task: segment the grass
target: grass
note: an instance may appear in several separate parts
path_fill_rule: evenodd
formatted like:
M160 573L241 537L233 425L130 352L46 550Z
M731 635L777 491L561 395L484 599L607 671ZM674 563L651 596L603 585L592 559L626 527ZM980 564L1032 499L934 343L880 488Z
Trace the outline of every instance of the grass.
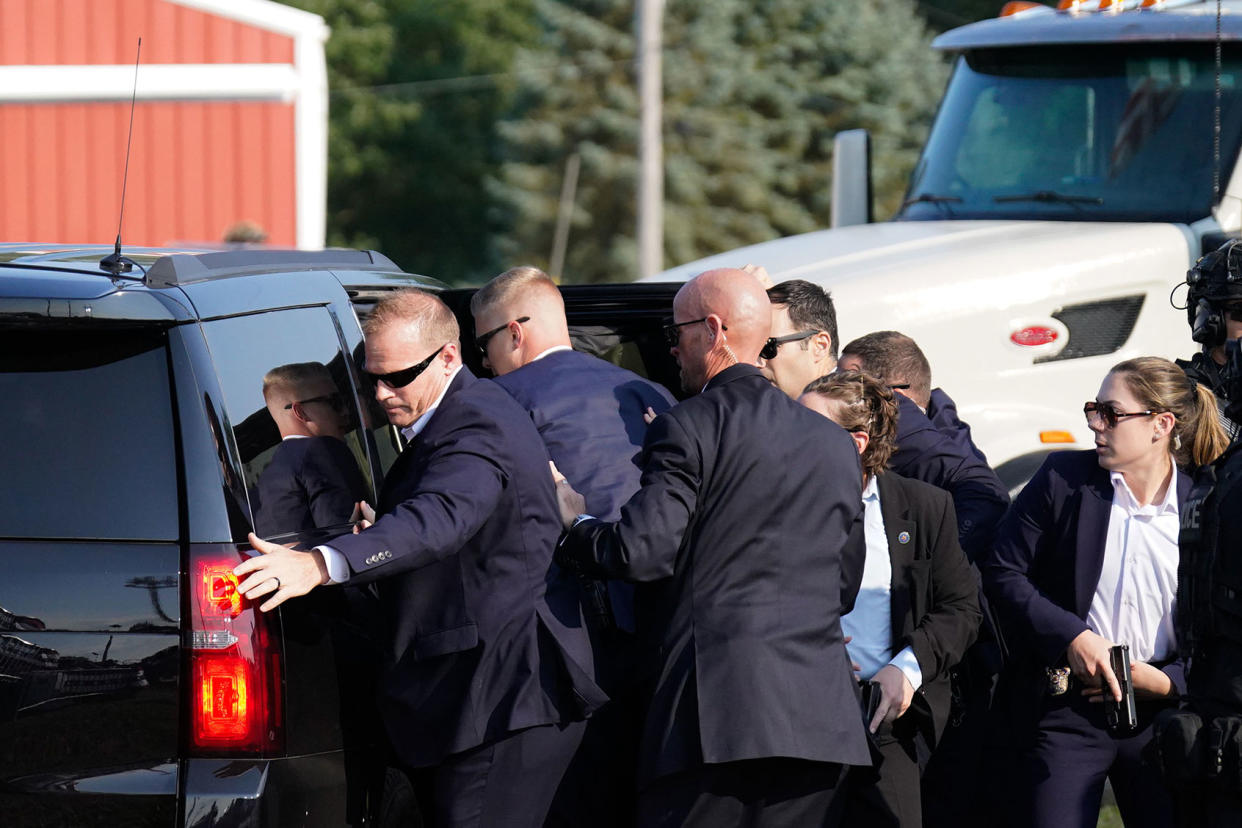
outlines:
M1106 781L1099 818L1097 824L1097 828L1123 828L1123 823L1116 805L1114 795L1110 784Z
M1104 805L1101 809L1099 819L1097 823L1097 828L1122 828L1123 824L1118 809L1115 805Z

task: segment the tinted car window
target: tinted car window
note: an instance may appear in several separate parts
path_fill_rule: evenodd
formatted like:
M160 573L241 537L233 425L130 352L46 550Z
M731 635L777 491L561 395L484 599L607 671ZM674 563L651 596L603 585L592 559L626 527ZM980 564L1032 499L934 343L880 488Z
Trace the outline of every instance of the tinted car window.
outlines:
M4 498L0 498L0 536L15 538L51 538L176 540L178 528L177 483L166 339L162 332L2 331L0 341L0 465L11 478Z
M402 451L404 443L397 428L389 424L383 408L376 400L374 386L365 382L362 391L362 403L376 452L376 457L381 475L385 475ZM360 328L380 301L396 291L393 289L350 289L352 308ZM365 349L362 336L357 329L342 332L357 366L365 365ZM468 323L468 298L473 291L458 291L460 305L456 304L451 292L438 294L455 310L460 319L464 312ZM486 372L480 374L476 360L472 364L467 360L477 375L486 376ZM463 349L463 356L468 358L473 349ZM471 329L463 327L464 332Z
M270 538L324 529L329 536L344 531L355 501L372 498L357 405L336 328L326 308L304 308L212 321L203 326L221 384L241 458L256 531Z

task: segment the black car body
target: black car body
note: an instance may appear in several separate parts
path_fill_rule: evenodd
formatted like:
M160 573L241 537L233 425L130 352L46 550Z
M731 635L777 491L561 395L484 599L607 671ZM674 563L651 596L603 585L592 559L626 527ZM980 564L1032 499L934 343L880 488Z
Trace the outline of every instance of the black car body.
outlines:
M139 268L115 277L98 269L108 249L0 246L0 457L6 483L0 503L0 825L158 825L163 826L392 824L413 818L407 785L391 767L371 696L371 676L382 634L366 590L324 589L264 616L234 593L230 570L249 553L246 532L307 544L331 534L265 526L254 509L255 483L281 438L261 396L262 376L277 364L312 361L325 365L347 402L348 444L371 494L402 446L360 380L362 335L358 319L395 288L416 287L438 291L463 319L463 337L469 340L468 292L404 272L378 254L355 251L127 252ZM677 284L566 288L575 344L676 387L676 373L658 332Z

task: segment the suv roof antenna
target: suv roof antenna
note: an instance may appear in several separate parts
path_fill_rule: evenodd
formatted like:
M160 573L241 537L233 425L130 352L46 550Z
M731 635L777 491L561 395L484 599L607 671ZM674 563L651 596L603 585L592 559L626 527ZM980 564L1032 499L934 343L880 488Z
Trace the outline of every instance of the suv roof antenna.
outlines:
M130 148L132 144L132 129L134 117L138 71L141 49L141 37L138 37L135 69L127 143L122 185L122 190L120 206L120 214L118 218L118 229L113 253L99 261L100 269L110 273L115 278L125 278L136 279L136 277L124 277L120 274L130 273L136 264L145 274L145 268L121 254L121 232L127 183Z
M1214 62L1215 75L1214 82L1213 135L1213 205L1219 205L1221 196L1220 189L1221 167L1220 145L1221 139L1222 63L1221 0L1216 0L1215 21L1215 39Z

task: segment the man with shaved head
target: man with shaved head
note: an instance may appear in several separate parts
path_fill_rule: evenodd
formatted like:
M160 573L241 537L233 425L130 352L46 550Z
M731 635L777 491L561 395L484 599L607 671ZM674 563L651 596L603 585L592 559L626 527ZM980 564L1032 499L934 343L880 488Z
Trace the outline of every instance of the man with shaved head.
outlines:
M557 557L591 575L633 581L653 596L639 625L659 635L652 652L658 675L639 748L639 826L836 825L840 818L837 787L845 766L871 764L854 681L842 638L839 615L851 606L856 589L842 590L843 581L858 584L864 555L859 458L852 439L840 427L802 407L770 383L755 365L770 332L771 306L761 283L745 270L718 269L698 275L679 290L666 333L686 390L695 395L653 420L644 443L641 486L614 523L596 519L574 489L580 482L558 478L562 518L568 530Z
M496 380L529 414L552 459L563 472L579 482L591 513L615 521L622 505L639 488L638 458L646 428L644 411L665 412L676 400L662 387L600 358L572 349L562 294L552 279L540 269L522 265L498 275L472 296L476 344L485 364L497 374ZM548 827L587 825L602 828L632 826L638 726L642 715L642 674L637 658L632 585L617 581L609 584L581 577L579 583L593 646L598 681L610 696L609 704L589 720L583 742L555 800Z

